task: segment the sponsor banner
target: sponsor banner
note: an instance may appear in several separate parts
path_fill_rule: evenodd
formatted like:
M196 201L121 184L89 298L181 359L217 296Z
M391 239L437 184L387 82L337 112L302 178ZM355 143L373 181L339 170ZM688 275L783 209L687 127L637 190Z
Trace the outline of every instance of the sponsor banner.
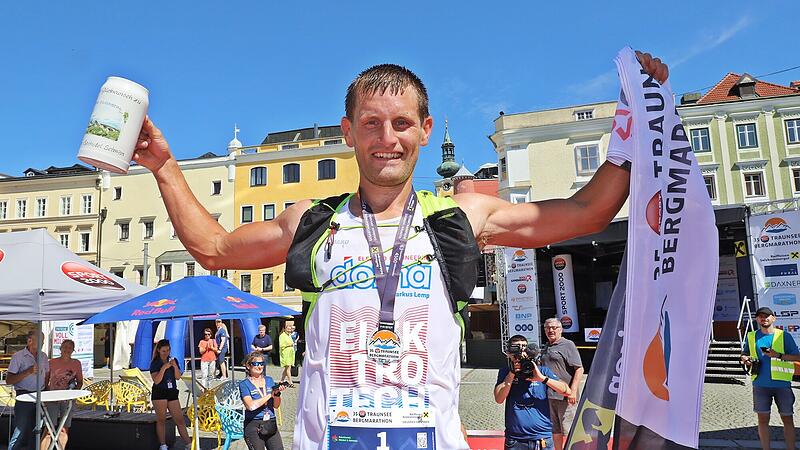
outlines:
M733 256L721 256L720 262L714 312L713 317L713 321L737 321L740 310L740 302L736 264L736 258Z
M552 264L554 287L557 318L561 321L564 332L579 332L579 327L577 312L573 273L573 267L571 255L567 254L559 254L552 258Z
M602 328L584 328L584 340L588 343L595 343L599 342L602 330Z
M507 310L508 314L507 320L509 335L522 335L530 342L540 342L537 279L535 250L530 249L504 248Z
M52 354L55 359L61 356L60 348L63 341L67 339L72 339L75 343L75 348L71 358L81 361L83 376L86 378L93 378L94 356L94 325L77 325L79 321L54 321L52 332Z
M770 307L776 314L775 326L791 334L796 341L800 341L800 306L797 299L800 295L800 274L797 269L800 262L800 211L790 211L757 215L751 216L749 220L749 231L753 268L755 275L756 292L758 305Z
M632 155L627 257L627 288L621 382L616 410L617 415L631 427L615 428L614 441L625 444L626 449L664 449L674 444L697 449L700 423L700 405L708 347L697 345L708 341L714 308L719 262L718 235L711 203L688 137L675 108L673 94L667 81L662 85L644 72L631 48L624 48L616 58L623 89L612 129L608 151ZM637 434L646 432L661 439L637 440ZM684 320L689 312L693 320Z

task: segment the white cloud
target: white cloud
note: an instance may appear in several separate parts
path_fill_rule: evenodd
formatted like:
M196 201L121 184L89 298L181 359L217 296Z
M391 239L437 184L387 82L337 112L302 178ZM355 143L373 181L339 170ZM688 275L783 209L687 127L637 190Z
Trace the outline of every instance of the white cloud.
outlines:
M722 30L707 36L680 56L676 58L672 61L668 61L671 68L675 68L683 64L693 58L701 54L711 50L723 44L748 27L753 22L749 16L743 16L734 24L726 27Z

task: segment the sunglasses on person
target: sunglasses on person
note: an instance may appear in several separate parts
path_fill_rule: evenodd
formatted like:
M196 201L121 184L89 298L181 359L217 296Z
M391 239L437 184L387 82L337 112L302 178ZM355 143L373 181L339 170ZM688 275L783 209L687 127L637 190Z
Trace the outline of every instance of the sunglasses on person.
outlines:
M210 336L212 334L210 333L203 333L207 336Z
M262 361L254 361L250 363L252 366L261 367L259 366L264 366L265 363Z

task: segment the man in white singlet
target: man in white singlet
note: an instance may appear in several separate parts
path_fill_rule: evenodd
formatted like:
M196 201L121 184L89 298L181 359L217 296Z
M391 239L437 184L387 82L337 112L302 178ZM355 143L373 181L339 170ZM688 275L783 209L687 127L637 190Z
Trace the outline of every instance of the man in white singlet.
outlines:
M307 318L306 345L293 448L303 450L366 448L385 450L416 444L409 448L468 449L458 414L460 374L459 347L461 329L455 320L437 261L427 257L434 252L422 224L421 208L414 208L412 176L421 148L427 145L433 126L426 89L417 76L403 67L387 64L366 69L349 86L341 127L348 146L353 147L359 169L359 189L337 213L339 228L328 251L315 254L316 278L322 281L332 280L331 288L322 293ZM187 250L205 269L260 269L284 263L302 215L313 205L310 199L297 202L272 221L250 223L228 233L199 203L189 188L160 130L147 118L133 159L153 172L176 233ZM623 158L602 164L590 182L570 198L515 205L498 198L475 193L459 194L453 198L467 218L478 244L534 248L603 230L626 201L630 177ZM639 55L643 68L661 83L668 77L667 67L647 54ZM397 269L396 286L377 275L380 264ZM394 249L398 242L407 242L404 251L397 253ZM386 260L371 256L382 252Z

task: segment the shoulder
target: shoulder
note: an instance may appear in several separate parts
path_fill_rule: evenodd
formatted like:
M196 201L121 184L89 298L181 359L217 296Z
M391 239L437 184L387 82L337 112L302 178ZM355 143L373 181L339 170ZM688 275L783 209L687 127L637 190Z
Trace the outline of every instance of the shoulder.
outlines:
M265 381L265 387L269 388L275 385L275 383L273 378L269 376L266 376L264 377Z
M495 212L511 204L504 200L493 196L477 193L461 193L453 196L453 199L466 215L471 225L476 236L481 235L489 217Z

